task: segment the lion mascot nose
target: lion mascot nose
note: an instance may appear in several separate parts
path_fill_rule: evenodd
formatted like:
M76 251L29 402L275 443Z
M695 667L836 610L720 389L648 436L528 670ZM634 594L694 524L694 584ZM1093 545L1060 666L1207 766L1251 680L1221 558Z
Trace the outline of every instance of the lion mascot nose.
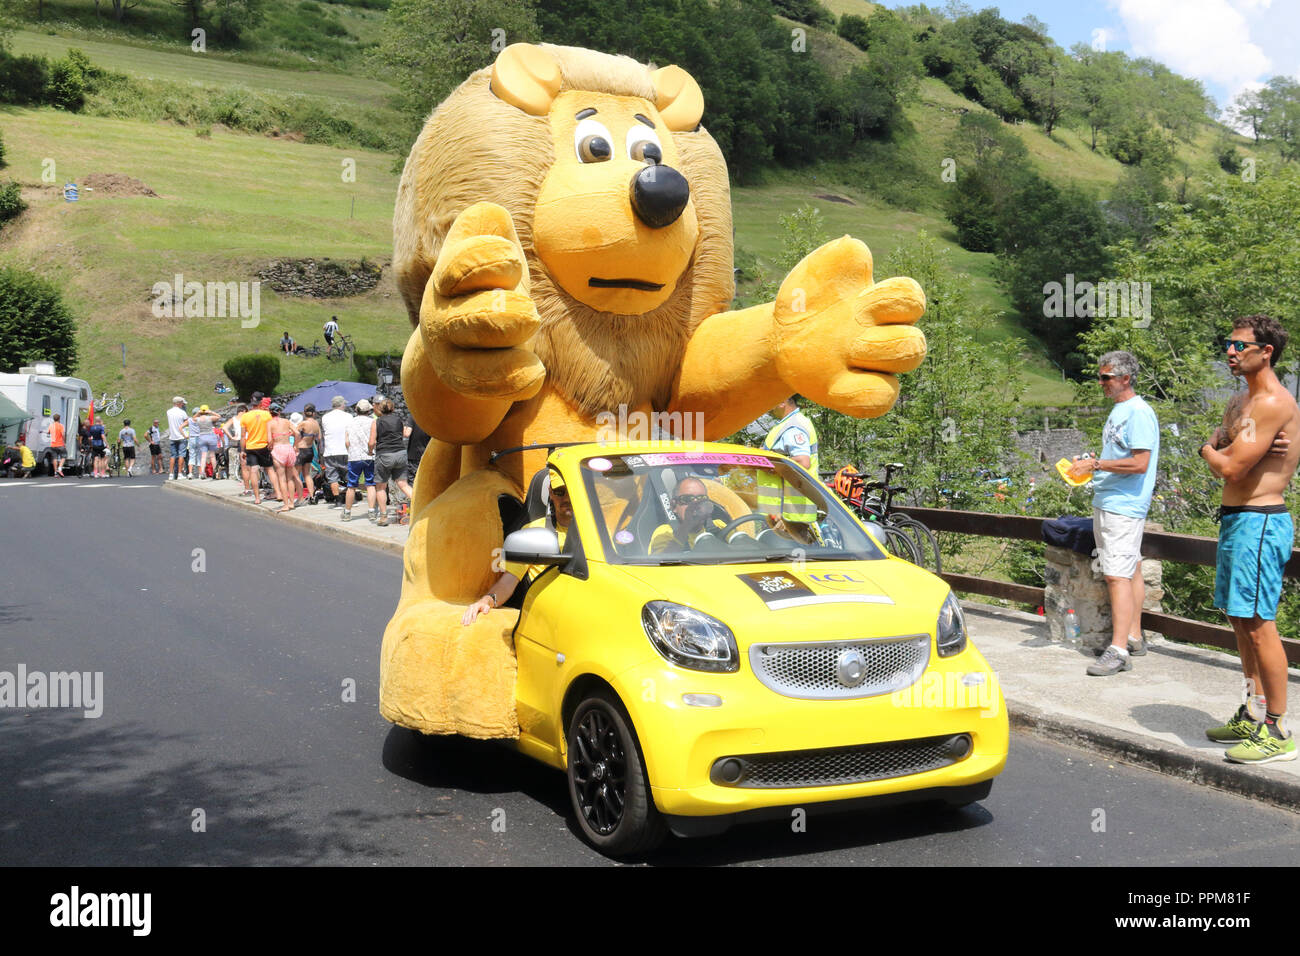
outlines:
M672 224L680 217L690 198L690 189L687 181L681 174L671 167L656 164L644 167L633 177L631 185L631 204L639 220L651 228L662 228Z

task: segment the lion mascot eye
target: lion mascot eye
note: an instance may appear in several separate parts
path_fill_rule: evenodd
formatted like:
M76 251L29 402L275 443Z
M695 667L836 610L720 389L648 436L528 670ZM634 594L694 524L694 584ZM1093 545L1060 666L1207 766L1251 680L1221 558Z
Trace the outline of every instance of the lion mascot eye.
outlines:
M662 164L663 158L662 148L655 131L644 127L634 127L628 131L626 145L628 157L636 161L656 165Z
M593 163L607 161L612 158L612 137L606 127L597 121L589 118L580 121L575 130L575 151L581 163Z

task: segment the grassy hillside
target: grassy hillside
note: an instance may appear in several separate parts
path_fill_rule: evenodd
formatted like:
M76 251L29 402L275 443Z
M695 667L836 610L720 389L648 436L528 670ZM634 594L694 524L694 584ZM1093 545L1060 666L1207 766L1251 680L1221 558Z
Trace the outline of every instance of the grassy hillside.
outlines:
M60 281L81 323L82 373L97 390L124 391L128 417L154 417L178 390L190 397L209 395L226 356L246 352L274 353L281 330L310 345L332 313L363 350L401 346L409 331L389 274L366 295L330 301L279 296L263 285L261 326L244 330L237 319L157 319L150 312L150 287L179 273L196 281L248 281L273 258L387 259L391 253L391 215L396 183L392 154L230 133L217 124L209 137L173 123L69 114L51 110L0 109L11 174L24 184L30 211L0 232L0 257ZM954 265L972 276L976 300L998 316L975 334L987 342L1024 337L993 277L993 256L961 250L943 214L945 144L964 110L982 110L935 79L925 79L906 113L911 129L889 146L866 143L856 160L797 171L773 170L764 185L733 190L737 250L769 269L780 249L779 217L809 203L820 209L830 235L851 234L866 240L879 264L902 242L922 228L949 246ZM358 50L373 38L378 12L329 4L299 3L303 17L334 16L359 39L348 55L311 61L289 52L254 62L275 44L266 36L250 52L194 54L174 36L174 9L163 0L144 0L126 36L62 16L73 4L51 6L58 35L29 29L14 35L15 51L60 56L70 44L81 47L101 67L195 91L253 90L258 96L320 100L346 116L391 116L391 87L362 75ZM1081 184L1105 195L1122 173L1120 163L1090 148L1077 132L1061 127L1051 139L1029 124L1015 127L1039 170L1055 181ZM76 205L62 203L56 186L92 173L120 173L144 181L160 198L88 196ZM1033 343L1024 341L1021 361L1030 378L1029 403L1070 404L1075 393ZM831 33L811 30L808 51L839 74L867 55ZM285 357L282 390L299 388L326 377L348 377L341 364ZM1185 152L1193 166L1209 168L1219 133L1209 126ZM870 13L866 0L831 0L835 13ZM57 162L57 184L38 181L43 160ZM343 182L342 163L356 161L356 182ZM121 367L121 344L128 345L126 368Z
M366 77L334 72L295 70L250 64L214 51L202 54L192 52L188 45L178 43L166 48L126 43L116 39L92 39L36 33L29 29L14 32L10 45L15 53L42 55L51 58L62 57L70 46L80 48L101 68L138 77L220 88L239 86L279 93L320 96L370 109L386 109L395 91L386 84Z
M361 71L367 50L376 42L384 14L381 10L314 0L266 0L264 21L244 31L238 42L223 41L212 28L207 31L207 57L232 57L247 63L261 63L283 69ZM191 41L190 23L172 0L137 0L119 24L112 20L110 3L100 3L101 12L85 0L43 0L44 18L35 21L35 3L23 11L31 30L77 39L130 44L168 51L189 50Z
M280 296L262 285L260 326L244 330L237 318L157 318L151 313L151 286L181 272L187 281L248 282L265 263L280 257L384 260L390 256L392 204L397 185L389 156L216 131L208 140L184 129L136 121L81 117L46 109L0 112L11 169L25 185L29 211L0 234L5 260L34 270L62 285L80 324L81 373L97 390L122 391L129 400L124 417L158 416L178 390L188 398L213 397L212 383L226 378L220 366L230 354L273 353L283 329L309 345L332 313L362 349L404 345L410 329L389 275L369 294L331 301ZM56 160L58 181L83 180L87 173L119 173L139 179L159 194L159 198L85 195L77 204L64 203L56 184L42 184L22 171L39 171L44 158ZM281 390L300 388L326 378L349 378L341 363L285 357ZM356 182L344 183L341 175L345 158L356 160ZM126 369L121 364L121 344L127 344Z

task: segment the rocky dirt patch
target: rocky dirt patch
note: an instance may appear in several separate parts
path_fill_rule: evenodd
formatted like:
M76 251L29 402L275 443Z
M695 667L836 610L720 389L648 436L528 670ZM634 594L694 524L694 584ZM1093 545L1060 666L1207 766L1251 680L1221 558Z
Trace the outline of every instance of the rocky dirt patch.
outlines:
M158 194L140 180L119 173L93 173L88 175L79 183L80 191L79 199L97 198L105 196L144 196L158 198Z
M257 274L259 278L277 292L284 295L324 298L346 297L366 293L376 286L383 273L383 265L366 259L354 262L321 258L323 259L277 260L270 263Z

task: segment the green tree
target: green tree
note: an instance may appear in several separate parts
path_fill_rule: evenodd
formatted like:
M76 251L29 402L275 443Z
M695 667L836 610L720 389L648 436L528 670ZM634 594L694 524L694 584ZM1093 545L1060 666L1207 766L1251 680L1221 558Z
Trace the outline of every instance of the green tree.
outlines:
M1258 90L1245 90L1237 95L1230 107L1225 111L1224 120L1232 125L1250 130L1256 144L1260 141L1261 131L1268 112Z
M1277 146L1284 160L1291 161L1300 158L1300 82L1285 76L1274 76L1259 93L1260 101L1264 109L1264 116L1261 126L1261 134Z
M20 367L42 359L52 361L61 374L73 374L78 362L75 319L55 285L26 270L0 266L0 372L16 373Z
M838 35L863 50L867 50L870 36L867 24L867 18L853 14L844 14L840 18L837 28Z
M1078 308L1052 309L1046 286L1052 282L1067 286L1072 275L1075 282L1096 282L1109 273L1112 261L1107 248L1111 231L1095 198L1073 186L1059 187L1035 175L1029 175L1006 203L999 218L1000 233L997 272L1025 326L1036 334L1053 360L1071 374L1078 375L1086 363L1078 350L1078 337L1090 325L1090 316Z
M1090 148L1096 152L1099 134L1128 118L1133 112L1132 103L1122 85L1121 80L1126 59L1123 54L1096 51L1083 44L1076 44L1072 49L1076 65L1068 74L1067 96L1071 110L1081 118L1091 135Z
M1017 343L980 344L972 331L993 320L990 311L974 302L972 277L957 270L949 251L922 230L883 261L879 275L909 275L920 283L927 296L927 312L917 325L926 334L928 351L925 361L916 371L901 376L900 400L894 410L881 418L861 421L815 406L810 413L819 432L822 466L828 469L852 463L870 472L887 461L903 461L907 484L916 503L930 507L971 500L984 489L981 469L999 470L1017 461L1013 421L1024 386Z
M472 72L490 64L500 50L492 47L499 36L507 43L538 40L539 30L531 3L526 0L392 0L375 53L376 66L399 90L401 108L420 121Z

